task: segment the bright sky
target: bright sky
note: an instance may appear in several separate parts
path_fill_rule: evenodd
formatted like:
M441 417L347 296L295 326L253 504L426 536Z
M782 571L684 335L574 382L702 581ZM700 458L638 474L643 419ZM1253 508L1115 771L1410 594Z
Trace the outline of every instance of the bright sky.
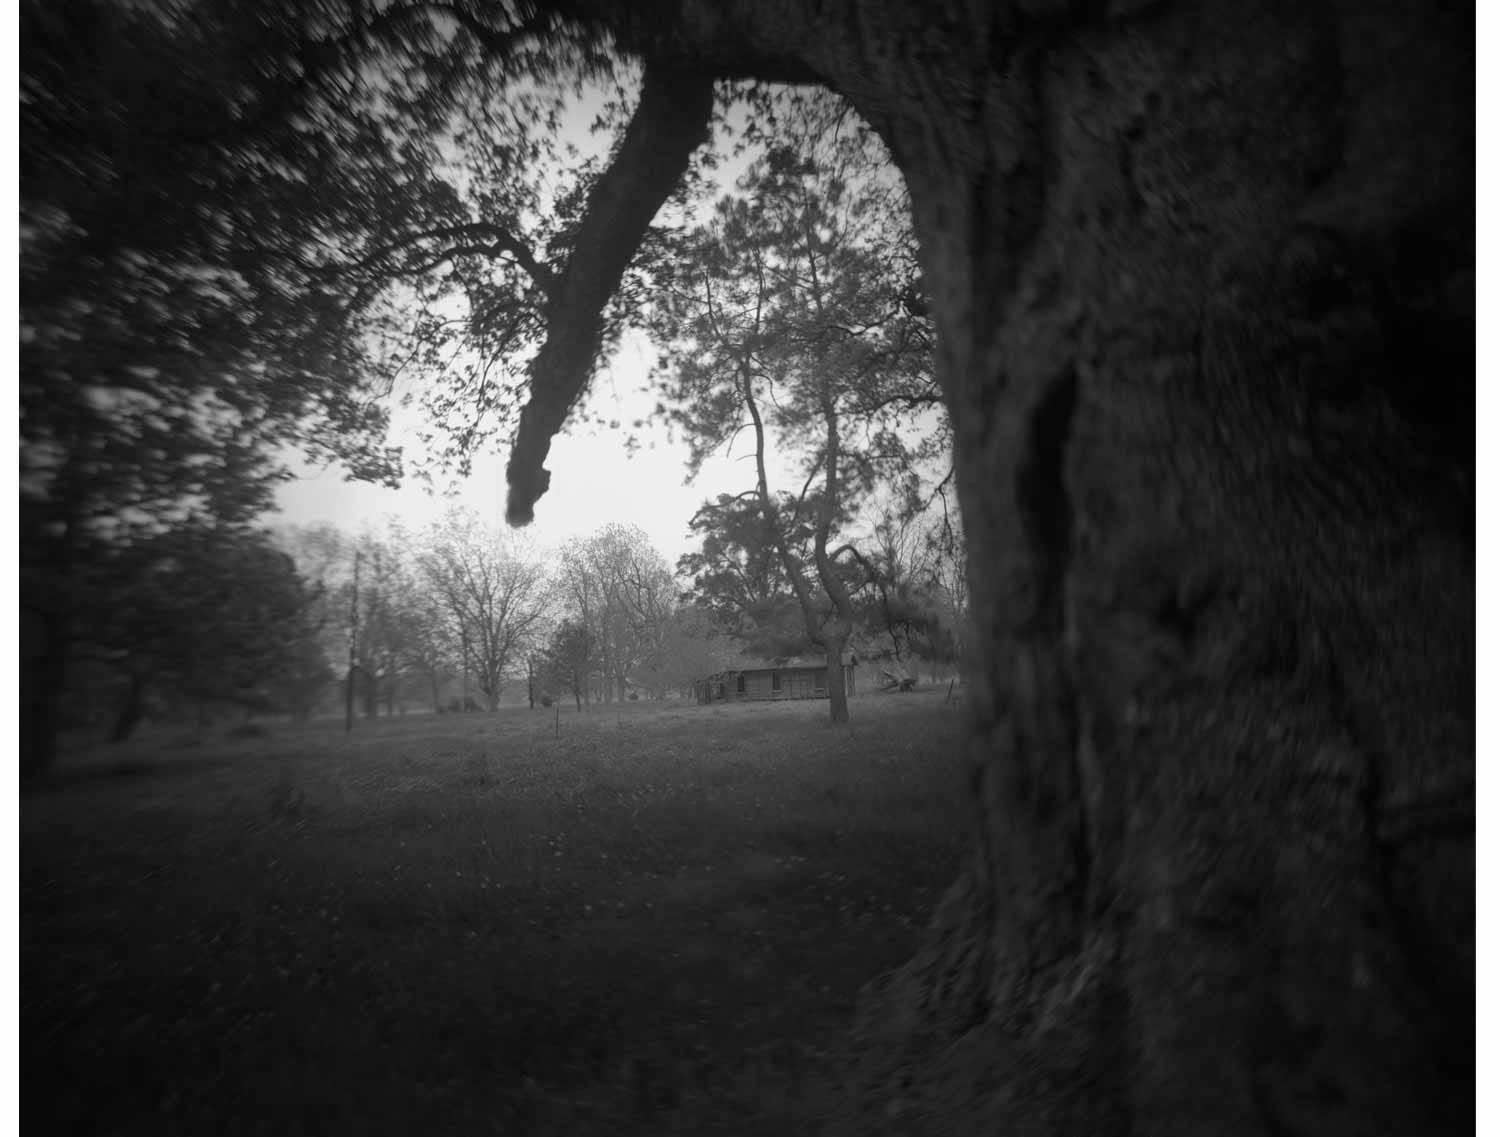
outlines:
M754 487L753 452L741 445L734 459L718 457L707 463L693 486L686 486L687 447L668 440L664 425L641 431L642 446L632 457L624 448L624 433L571 421L553 443L546 465L552 472L551 489L539 502L527 536L544 547L556 547L572 536L587 536L611 521L640 526L671 565L692 546L687 523L703 500L721 492L739 492ZM303 476L279 490L280 523L329 522L352 531L391 515L416 528L436 520L453 504L467 505L488 521L503 524L506 492L503 454L476 457L471 477L458 484L454 498L443 497L413 479L397 490L345 480L341 466L319 470L296 460L290 465ZM585 404L608 419L650 419L656 396L646 388L651 350L642 338L626 341L611 367L601 372ZM392 441L413 445L398 434Z

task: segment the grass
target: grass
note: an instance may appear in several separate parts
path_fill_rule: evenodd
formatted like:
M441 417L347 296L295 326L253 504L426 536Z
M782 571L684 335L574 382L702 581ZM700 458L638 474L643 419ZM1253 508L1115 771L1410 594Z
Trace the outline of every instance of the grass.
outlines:
M199 742L170 734L77 754L53 783L22 802L22 1103L26 1131L101 1134L767 1134L809 1133L832 1103L834 1061L860 986L912 954L929 910L954 873L965 831L960 714L935 694L856 699L853 728L830 728L825 703L548 711L381 720L345 737L339 724L271 728L269 735Z

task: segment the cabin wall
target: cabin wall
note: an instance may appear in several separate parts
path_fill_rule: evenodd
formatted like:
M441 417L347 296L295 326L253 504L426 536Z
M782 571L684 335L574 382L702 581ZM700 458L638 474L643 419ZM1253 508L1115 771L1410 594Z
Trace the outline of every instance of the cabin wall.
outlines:
M781 694L773 690L774 682L772 672L761 671L744 674L746 690L741 697L748 699L761 700L779 698Z
M694 692L699 703L828 698L827 667L804 667L800 668L764 669L728 673L722 676L695 681ZM852 668L846 666L843 670L847 693L852 695L854 691Z
M782 685L785 693L782 697L796 699L821 698L827 696L826 681L826 669L790 669L782 673Z

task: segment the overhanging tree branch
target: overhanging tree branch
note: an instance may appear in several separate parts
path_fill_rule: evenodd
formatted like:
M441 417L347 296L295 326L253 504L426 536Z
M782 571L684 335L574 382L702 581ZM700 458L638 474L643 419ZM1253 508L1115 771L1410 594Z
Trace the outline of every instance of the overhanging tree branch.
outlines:
M602 311L613 295L650 222L683 175L692 154L708 137L713 104L713 75L647 63L640 100L614 161L594 186L568 262L558 278L548 306L548 336L531 365L531 399L522 410L507 471L508 492L507 519L515 526L531 521L535 504L546 491L551 477L543 465L552 440L585 387L602 341Z

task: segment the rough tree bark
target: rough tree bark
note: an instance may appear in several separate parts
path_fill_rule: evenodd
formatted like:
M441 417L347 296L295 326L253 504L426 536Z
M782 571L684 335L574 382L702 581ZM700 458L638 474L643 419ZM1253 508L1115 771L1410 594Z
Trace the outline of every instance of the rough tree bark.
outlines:
M977 644L972 699L976 844L916 960L868 995L861 1024L866 1089L843 1131L1302 1135L1453 1133L1472 1129L1474 1080L1473 52L1473 9L1417 2L1016 4L664 2L618 10L566 4L648 58L691 59L704 73L822 81L844 93L889 143L908 181L939 335L939 371L954 423ZM546 441L588 376L539 361L532 383L548 415L523 424L511 470L511 517L524 521L544 484ZM610 175L628 182L634 167L624 151ZM691 120L653 124L690 140ZM658 185L663 166L652 162L635 184Z

